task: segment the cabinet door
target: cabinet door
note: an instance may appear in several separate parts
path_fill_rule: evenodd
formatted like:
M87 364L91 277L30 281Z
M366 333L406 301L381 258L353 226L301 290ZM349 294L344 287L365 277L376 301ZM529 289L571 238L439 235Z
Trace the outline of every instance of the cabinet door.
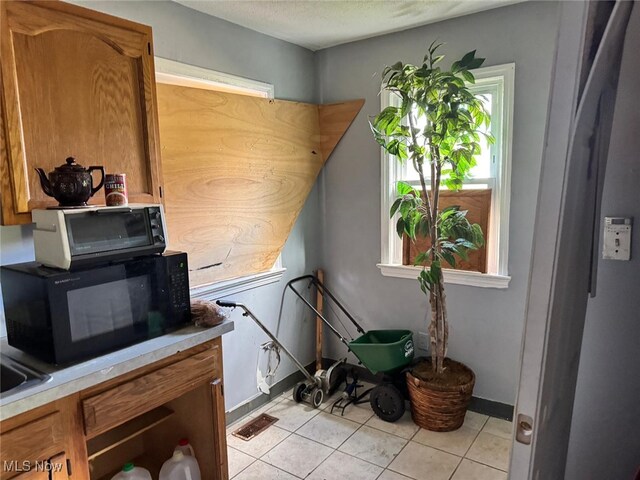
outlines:
M0 460L3 467L0 471L0 479L5 480L15 474L20 466L24 466L24 462L34 467L45 462L54 455L63 450L66 432L61 412L55 411L16 427L5 430L3 426L0 438L1 448Z
M154 68L151 28L62 2L22 1L18 2L0 2L0 77L2 121L0 128L3 137L0 141L3 223L8 224L31 222L29 211L56 204L54 200L43 193L34 167L42 167L47 173L71 155L83 166L102 165L108 173L126 173L130 202L147 203L161 201L161 184ZM100 191L89 202L96 204L104 204L104 192Z

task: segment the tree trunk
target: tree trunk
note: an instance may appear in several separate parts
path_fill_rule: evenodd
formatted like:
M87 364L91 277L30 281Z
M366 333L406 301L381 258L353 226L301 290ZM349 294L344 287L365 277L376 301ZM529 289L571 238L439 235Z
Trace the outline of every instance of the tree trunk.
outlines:
M441 300L442 328L441 332L442 338L442 355L443 363L447 353L448 338L449 332L448 317L446 303L446 295L444 289L444 283L441 275L439 282L440 302ZM442 365L443 369L444 371L444 365Z
M437 347L438 343L437 318L437 313L435 295L432 291L430 294L429 302L431 307L431 320L429 324L429 328L430 342L431 347L430 351L432 363L432 369L436 372L437 360Z

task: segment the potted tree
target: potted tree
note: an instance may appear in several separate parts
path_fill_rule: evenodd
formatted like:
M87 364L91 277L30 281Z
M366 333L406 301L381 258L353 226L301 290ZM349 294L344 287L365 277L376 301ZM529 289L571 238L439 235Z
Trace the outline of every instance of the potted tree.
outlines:
M445 71L438 66L445 56L436 54L441 44L429 46L422 65L397 63L383 70L383 89L397 96L398 104L387 107L369 122L376 141L391 155L401 162L408 162L418 173L420 184L418 189L405 182L397 183L397 196L390 210L391 217L397 216L397 233L414 241L420 236L428 239L426 250L418 253L414 263L422 267L417 279L422 292L428 296L431 314L428 329L430 337L430 357L419 363L407 375L413 421L424 428L437 431L455 430L462 425L475 381L475 375L467 366L446 357L449 331L442 267L448 264L455 269L456 259L465 259L468 252L484 244L482 228L466 219L467 212L456 206L441 208L439 202L440 186L459 191L475 163L475 157L480 153L482 135L491 143L493 139L484 129L489 126L490 118L481 98L477 98L466 85L475 81L470 70L481 66L484 59L475 57L475 51L469 52Z

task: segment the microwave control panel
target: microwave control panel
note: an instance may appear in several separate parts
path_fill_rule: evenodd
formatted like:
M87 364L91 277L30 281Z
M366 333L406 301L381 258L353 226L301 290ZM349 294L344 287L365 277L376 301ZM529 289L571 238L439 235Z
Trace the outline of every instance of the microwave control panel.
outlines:
M163 223L162 213L160 207L147 207L153 242L154 245L165 245L165 235Z
M190 299L189 284L188 269L186 255L168 255L168 270L170 285L170 300L173 307L177 312L185 309L190 310Z

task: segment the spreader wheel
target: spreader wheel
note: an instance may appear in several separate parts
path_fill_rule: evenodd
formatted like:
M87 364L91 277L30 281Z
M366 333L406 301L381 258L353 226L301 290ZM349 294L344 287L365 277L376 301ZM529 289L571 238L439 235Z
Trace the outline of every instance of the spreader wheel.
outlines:
M300 403L303 399L303 393L306 389L306 385L305 382L298 382L300 383L296 384L293 390L293 399L296 403Z
M405 411L405 401L400 391L393 384L382 384L373 388L370 393L370 402L372 409L377 416L381 419L388 422L394 422L401 418Z
M316 388L314 392L313 390L311 401L312 405L314 408L318 408L321 406L324 396L322 389L318 388Z

